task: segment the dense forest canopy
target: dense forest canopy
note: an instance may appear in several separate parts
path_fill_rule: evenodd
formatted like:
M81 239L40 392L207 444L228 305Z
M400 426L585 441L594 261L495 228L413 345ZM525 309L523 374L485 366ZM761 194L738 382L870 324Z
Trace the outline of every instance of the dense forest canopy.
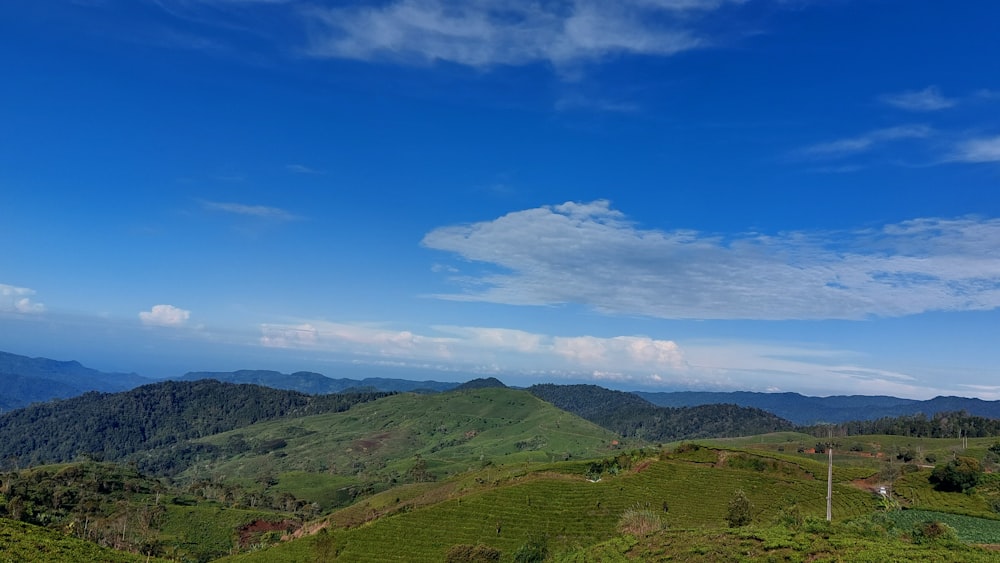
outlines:
M112 394L92 392L70 399L39 404L0 415L0 463L7 468L75 460L81 456L111 461L124 459L137 452L172 447L174 452L162 456L137 458L145 471L171 473L182 468L185 455L202 446L190 446L185 441L277 418L343 411L358 403L377 399L391 394L378 392L311 396L299 392L279 390L254 385L222 383L214 380L201 380L192 382L168 382L146 385L129 391Z

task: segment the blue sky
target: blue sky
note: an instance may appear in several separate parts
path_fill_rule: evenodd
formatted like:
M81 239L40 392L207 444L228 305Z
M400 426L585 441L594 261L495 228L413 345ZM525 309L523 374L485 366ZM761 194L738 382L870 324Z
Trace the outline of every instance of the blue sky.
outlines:
M945 394L1000 399L1000 34L1000 4L906 0L573 0L536 2L395 0L368 3L283 0L43 0L0 5L0 241L0 340L6 352L82 361L99 369L172 377L190 370L274 369L356 377L372 374L455 380L494 374L510 384L589 382L624 389L782 390L812 394L883 394L919 398Z

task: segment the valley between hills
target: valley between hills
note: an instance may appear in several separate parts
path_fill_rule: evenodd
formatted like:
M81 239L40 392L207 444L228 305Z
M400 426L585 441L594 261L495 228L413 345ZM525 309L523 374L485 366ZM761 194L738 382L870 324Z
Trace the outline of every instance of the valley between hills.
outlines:
M588 385L542 385L515 390L492 378L461 383L337 380L320 375L252 371L191 375L172 381L143 381L131 373L127 389L101 389L94 381L119 381L76 364L4 355L0 375L28 390L34 377L67 383L52 387L65 395L9 408L0 417L0 561L511 561L995 561L1000 540L1000 427L992 402L967 400L968 409L908 411L914 401L889 398L831 398L826 415L868 403L869 419L794 422L766 409L729 402L663 406L671 393L650 397ZM833 452L831 520L826 519L829 449ZM783 413L806 410L802 407L787 395ZM960 405L958 398L938 398L936 405ZM21 400L8 391L6 405ZM286 388L309 385L310 393Z

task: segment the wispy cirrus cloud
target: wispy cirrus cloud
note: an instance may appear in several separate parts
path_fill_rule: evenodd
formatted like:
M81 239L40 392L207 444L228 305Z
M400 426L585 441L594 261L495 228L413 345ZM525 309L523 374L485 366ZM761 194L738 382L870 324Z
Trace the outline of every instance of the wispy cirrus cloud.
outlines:
M203 200L200 202L205 210L215 211L276 221L291 221L300 219L300 217L286 210L280 208L260 205L251 205L229 202L219 202Z
M906 91L899 93L880 96L881 101L891 106L908 111L923 112L935 111L949 108L957 105L958 99L948 98L943 95L938 87L930 86L922 90L912 91Z
M837 158L866 152L895 141L911 139L923 139L932 135L934 131L928 126L916 124L917 125L904 125L873 130L857 136L829 141L809 146L797 151L798 156L821 158Z
M142 324L148 326L173 327L179 327L185 325L190 318L191 312L168 304L159 304L153 306L150 311L142 311L137 314Z
M286 170L296 174L317 175L322 175L326 172L317 169L300 164L290 164L286 165Z
M467 2L456 0L395 0L378 5L360 5L315 9L309 12L314 24L310 52L313 56L365 60L381 59L402 62L423 62L444 61L477 68L545 62L559 66L584 61L594 61L613 54L668 56L713 44L713 39L699 28L700 20L728 5L742 4L744 0L624 0L620 2L601 2L593 0L573 0L555 3L537 2L511 3L498 0Z
M930 311L988 310L1000 307L1000 258L994 250L1000 246L1000 219L959 218L955 219L922 218L873 229L831 232L748 233L726 236L683 230L641 230L604 200L585 203L571 202L510 213L494 220L434 229L423 238L423 246L455 254L464 260L453 265L463 271L449 276L463 291L436 296L445 299L528 305L580 304L605 313L677 319L856 319L903 316Z
M957 143L952 152L948 155L947 160L954 162L979 163L1000 162L1000 136L993 136L968 139Z
M44 312L46 309L44 304L34 301L33 296L37 293L33 289L5 284L0 284L0 312L10 312L22 314L36 314Z

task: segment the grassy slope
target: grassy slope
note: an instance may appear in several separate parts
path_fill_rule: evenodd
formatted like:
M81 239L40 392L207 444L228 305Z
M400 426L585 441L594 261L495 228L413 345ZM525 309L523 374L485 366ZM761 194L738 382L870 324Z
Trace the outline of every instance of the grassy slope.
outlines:
M333 549L345 560L440 561L451 545L485 543L510 554L536 533L546 534L554 551L565 553L617 537L616 524L621 513L627 508L646 505L662 514L671 529L711 529L723 526L728 500L737 488L744 489L755 506L756 520L773 521L781 510L796 504L804 515L820 516L825 510L825 483L799 468L781 465L762 471L735 469L719 465L719 452L704 450L713 456L702 461L682 459L650 460L638 464L634 469L594 483L577 474L536 472L493 480L481 477L482 487L463 490L462 484L455 485L435 503L425 507L401 497L399 513L351 529L336 528L323 537L311 537L256 554L245 555L233 561L297 561L320 549ZM864 515L876 508L873 496L848 485L837 484L834 509L838 519ZM662 513L662 503L667 501L669 512ZM378 511L373 505L369 509L375 516Z
M0 519L0 562L20 563L26 561L43 561L55 563L63 562L70 563L98 562L117 563L136 563L146 561L164 561L101 547L95 544L45 528L7 519Z
M278 479L277 488L328 507L336 500L329 491L358 483L404 481L420 455L430 476L441 477L475 469L487 464L512 464L605 456L617 436L586 421L559 410L523 391L507 389L483 389L432 395L401 394L354 407L350 411L269 422L206 438L206 442L222 445L236 434L256 447L269 441L283 440L286 445L266 453L253 451L189 470L186 476L199 477L213 476L260 481L269 477Z
M671 530L641 538L619 537L597 545L554 557L557 563L578 563L600 561L605 563L666 560L681 562L729 561L854 562L858 563L907 562L938 563L986 563L998 561L996 553L980 548L967 546L953 541L940 541L920 544L909 540L905 534L873 530L867 522L827 525L819 521L793 530L781 526L709 531Z

